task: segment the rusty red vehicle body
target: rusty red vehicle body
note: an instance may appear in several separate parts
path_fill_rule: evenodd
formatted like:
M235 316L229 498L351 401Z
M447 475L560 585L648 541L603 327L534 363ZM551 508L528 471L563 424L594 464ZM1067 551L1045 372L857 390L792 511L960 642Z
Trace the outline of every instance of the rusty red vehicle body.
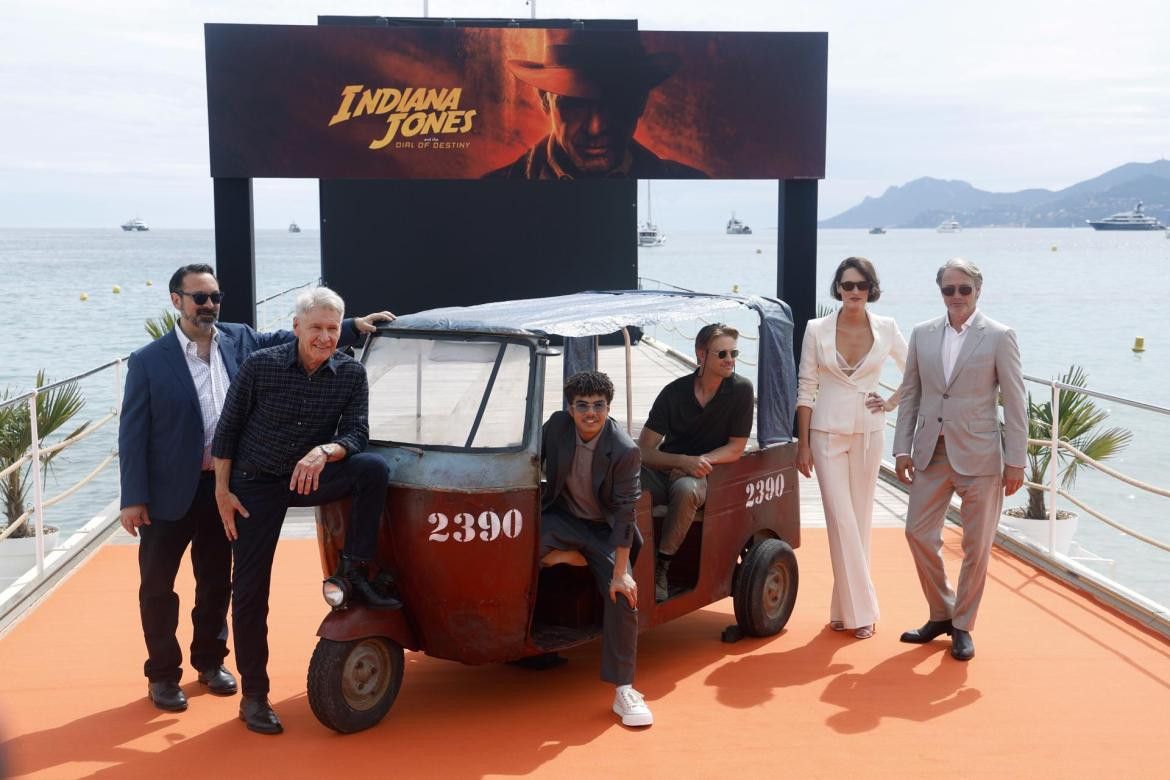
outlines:
M391 475L382 521L377 565L394 573L404 609L384 612L357 606L335 608L324 619L309 670L308 695L314 713L328 727L346 733L374 726L390 709L403 678L403 649L470 664L512 661L551 653L600 636L602 599L587 567L540 566L540 427L553 409L543 409L546 381L560 388L561 376L545 377L545 361L561 352L549 339L563 337L564 360L578 370L595 358L595 336L649 323L712 315L731 308L754 310L760 317L757 441L738 462L719 466L712 474L702 521L694 524L671 569L671 598L656 604L653 582L655 541L665 507L652 508L649 493L642 493L635 516L645 544L634 566L641 631L733 595L738 632L760 636L778 633L790 616L798 588L799 506L791 429L795 384L789 309L773 299L632 291L588 294L440 310L405 316L374 334L362 355L370 380L371 449L386 457ZM317 511L322 570L327 578L336 568L349 507L342 501Z

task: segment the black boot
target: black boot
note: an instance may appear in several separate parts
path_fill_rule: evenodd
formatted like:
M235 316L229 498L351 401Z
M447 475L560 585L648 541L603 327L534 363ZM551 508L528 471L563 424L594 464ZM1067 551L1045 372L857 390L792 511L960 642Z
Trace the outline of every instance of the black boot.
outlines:
M671 562L671 558L660 553L656 562L655 573L655 598L657 602L662 602L669 598L669 586L668 573Z
M336 576L345 580L350 585L350 594L353 602L378 609L397 610L402 608L402 602L390 593L384 592L369 580L368 566L367 562L351 560L343 556Z

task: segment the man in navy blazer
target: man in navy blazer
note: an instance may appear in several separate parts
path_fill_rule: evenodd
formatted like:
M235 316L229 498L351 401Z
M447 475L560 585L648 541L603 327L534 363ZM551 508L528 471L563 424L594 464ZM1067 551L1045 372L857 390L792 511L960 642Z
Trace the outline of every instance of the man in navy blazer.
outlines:
M626 726L649 726L654 719L641 694L632 688L638 632L637 587L630 565L643 541L635 523L635 506L641 494L640 479L641 456L638 447L607 414L614 392L612 381L603 372L578 372L567 379L563 392L569 410L555 412L543 426L541 456L547 481L542 497L540 551L542 564L587 563L604 598L601 679L616 686L612 709Z
M214 473L211 469L210 446L228 385L245 359L254 351L296 339L290 330L263 334L245 325L217 323L222 296L211 265L193 264L178 268L169 282L171 300L180 317L173 331L134 352L129 359L119 430L122 526L132 535L141 536L139 548L140 585L139 606L148 655L144 668L150 697L158 708L169 711L185 711L188 701L180 688L182 653L175 636L180 604L173 584L183 555L189 544L196 583L191 663L211 693L230 696L237 691L236 681L222 664L227 654L226 617L230 598L231 548L221 526L214 496ZM344 322L339 348L355 343L362 332L374 331L376 321L394 319L387 311Z

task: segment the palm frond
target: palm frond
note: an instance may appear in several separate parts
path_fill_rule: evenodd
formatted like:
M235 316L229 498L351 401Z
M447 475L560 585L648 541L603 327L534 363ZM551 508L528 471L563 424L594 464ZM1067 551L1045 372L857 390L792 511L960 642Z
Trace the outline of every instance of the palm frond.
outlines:
M156 318L149 318L145 320L144 325L145 329L152 339L157 340L171 331L174 327L178 319L177 314L172 310L165 310Z

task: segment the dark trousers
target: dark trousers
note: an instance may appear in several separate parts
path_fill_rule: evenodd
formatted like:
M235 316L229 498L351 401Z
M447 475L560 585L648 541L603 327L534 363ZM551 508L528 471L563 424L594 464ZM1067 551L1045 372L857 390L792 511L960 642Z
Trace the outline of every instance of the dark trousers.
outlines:
M152 519L152 524L140 526L139 561L140 574L139 607L148 656L143 671L151 682L179 682L181 678L182 652L176 638L180 600L174 589L176 574L185 551L190 546L196 589L192 612L193 634L190 656L193 667L201 671L217 668L227 655L227 614L231 590L231 547L220 521L214 496L214 474L207 472L201 477L192 505L184 516L174 521Z
M618 594L616 603L609 598L609 587L615 567L615 547L609 540L611 529L606 522L585 520L556 509L542 511L540 559L552 550L579 550L585 558L601 592L604 606L602 637L601 679L615 685L632 684L635 669L638 629L638 613L635 607L631 607L624 595Z
M377 454L360 453L326 465L320 476L318 489L305 496L289 490L290 476L267 475L239 468L232 469L230 488L249 513L249 517L236 516L238 537L232 544L234 567L231 583L233 628L237 666L242 678L242 693L247 696L266 696L269 691L267 625L272 566L282 524L288 507L321 505L347 496L353 496L343 555L357 561L372 561L376 551L381 511L385 501L388 473L386 462Z

